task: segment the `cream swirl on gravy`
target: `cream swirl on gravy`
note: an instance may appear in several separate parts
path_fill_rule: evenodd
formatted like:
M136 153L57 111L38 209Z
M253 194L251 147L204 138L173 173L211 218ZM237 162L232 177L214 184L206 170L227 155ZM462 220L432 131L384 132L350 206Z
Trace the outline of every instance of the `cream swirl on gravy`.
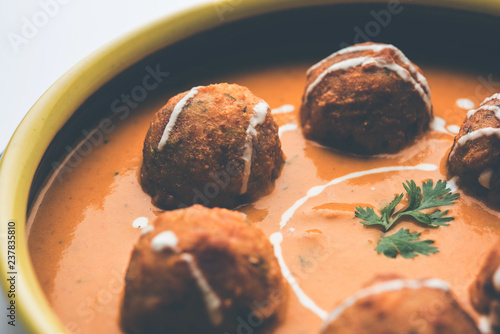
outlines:
M332 54L311 67L307 72L307 76L314 70L335 57L341 55L358 52L367 51L380 52L386 49L392 50L396 55L400 61L408 67L407 69L397 64L393 61L388 61L387 59L379 57L358 57L345 60L332 65L321 73L314 82L309 85L304 96L304 102L307 102L309 95L317 84L328 74L339 70L343 70L359 66L364 66L369 64L373 64L378 67L385 68L394 72L404 80L413 84L414 88L420 95L426 104L429 114L432 110L430 88L426 79L400 50L394 46L389 44L363 44L361 45L356 45L342 49Z
M430 124L430 129L443 133L454 136L460 131L460 127L456 125L447 125L446 120L440 117L436 116L433 119Z
M276 108L275 108L271 110L271 114L279 114L292 113L295 109L296 108L292 105L290 104L286 104Z
M456 105L461 108L466 110L474 108L474 103L472 100L465 98L461 98L456 101Z
M149 221L147 217L139 217L135 219L132 224L134 228L138 229L139 228L143 229L144 228L147 226L148 226Z
M279 127L279 129L278 133L280 138L281 138L282 134L286 132L293 131L297 130L298 129L298 125L294 123L288 123Z
M397 171L412 170L433 171L439 168L433 164L420 164L415 166L402 166L382 167L364 171L354 172L332 180L326 184L313 187L308 191L306 195L298 200L288 209L281 215L280 227L279 231L274 233L270 236L270 240L274 248L275 255L278 260L283 276L289 283L292 289L298 298L301 304L306 308L310 310L322 319L326 320L328 316L328 312L319 307L301 288L285 262L282 252L281 244L283 241L283 235L281 232L298 209L308 200L321 194L327 188L333 185L352 179L362 177L367 175L391 172Z

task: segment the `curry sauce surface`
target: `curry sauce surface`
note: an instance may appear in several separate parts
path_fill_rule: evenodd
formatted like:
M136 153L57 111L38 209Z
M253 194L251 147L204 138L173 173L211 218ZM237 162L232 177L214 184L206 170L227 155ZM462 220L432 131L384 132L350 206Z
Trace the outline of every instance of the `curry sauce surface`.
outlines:
M277 180L273 192L253 203L238 209L260 226L269 237L280 229L283 213L315 186L324 185L332 180L352 173L381 167L414 166L424 163L438 166L434 171L412 170L378 173L350 179L331 186L299 207L281 231L284 237L282 247L285 261L303 291L322 309L329 310L367 283L377 274L396 273L408 278L435 277L447 281L463 307L476 317L468 300L468 287L478 273L484 257L500 235L500 214L458 189L460 197L456 204L447 208L455 219L450 226L430 229L411 221L398 223L393 232L403 227L422 234L422 239L433 239L440 252L429 256L419 256L414 259L391 259L376 253L375 248L381 234L380 230L363 226L354 216L355 206L371 206L381 209L403 190L402 182L413 179L419 185L426 179L447 179L446 158L453 141L455 129L464 121L467 110L459 107L456 102L460 98L470 99L477 106L490 93L485 89L478 89L477 74L435 67L424 66L423 70L431 86L434 115L447 122L428 131L413 144L397 154L365 158L339 153L304 139L299 128L288 125L281 135L282 147L287 159L281 175ZM28 225L30 254L41 285L54 310L71 333L121 333L118 323L120 301L123 288L123 280L132 249L141 231L131 225L137 217L147 217L151 222L161 211L152 205L150 197L142 191L138 181L143 141L153 114L175 93L162 99L140 104L140 111L130 115L98 143L87 157L67 156L62 169L51 177L41 191L30 213ZM277 125L297 124L297 113L300 107L308 64L297 63L213 78L214 82L238 83L249 88L255 95L265 99L273 109L288 103L296 107L294 112L274 114ZM302 305L291 290L287 318L275 333L318 333L322 320Z

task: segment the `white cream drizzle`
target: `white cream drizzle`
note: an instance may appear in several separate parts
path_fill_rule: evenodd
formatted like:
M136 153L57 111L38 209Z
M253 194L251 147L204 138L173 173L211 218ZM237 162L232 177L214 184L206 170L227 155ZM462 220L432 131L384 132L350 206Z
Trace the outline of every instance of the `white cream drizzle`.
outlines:
M446 187L452 191L452 192L456 192L458 189L457 181L457 177L455 177L446 182Z
M450 287L447 283L439 279L415 280L408 280L398 279L379 283L358 291L355 294L348 298L332 311L322 326L323 330L330 324L336 320L345 310L352 306L358 301L369 296L377 295L385 292L398 291L404 289L412 289L416 290L424 288L436 289L444 291L449 291Z
M456 105L461 108L466 110L474 108L475 105L473 101L469 99L465 98L461 98L456 100Z
M198 94L198 89L202 88L202 86L198 86L191 89L176 105L164 130L163 134L158 144L158 150L162 150L166 144L168 140L170 133L174 127L178 117L183 110L184 107L188 101Z
M283 240L283 236L281 232L275 232L270 236L270 240L273 245L275 255L281 268L282 273L285 279L289 282L290 286L295 293L299 300L302 305L317 315L323 320L328 316L328 312L320 308L300 287L298 283L289 269L286 263L282 254L281 244Z
M431 95L430 88L426 79L415 67L404 54L402 51L393 45L389 44L370 44L368 45L354 45L340 50L332 54L311 67L307 72L307 76L312 71L323 64L327 61L330 60L336 56L351 53L363 51L367 51L380 52L385 49L389 49L394 51L395 53L404 64L407 65L411 73L416 76L419 83L421 85L424 87L427 93L429 100Z
M496 135L499 139L500 137L500 128L499 128L485 127L487 128L482 128L474 131L461 137L456 143L456 144L451 152L449 156L449 159L451 159L455 153L457 147L464 145L467 141L471 140L475 140L481 137L486 136L491 136Z
M271 110L271 114L275 114L292 113L295 109L295 107L293 105L289 104L286 104Z
M435 165L431 164L421 164L414 166L398 166L377 168L365 171L355 172L332 180L324 185L316 186L310 189L304 197L298 200L287 210L282 214L280 224L280 231L273 233L270 237L270 241L273 246L275 255L278 260L283 276L289 283L292 289L298 298L301 304L306 308L310 310L324 320L328 317L328 312L319 307L301 288L291 272L287 266L282 253L281 244L283 240L282 230L287 224L298 208L302 206L307 200L320 194L328 187L348 180L372 174L382 173L395 171L412 170L433 171L439 168Z
M421 73L417 71L415 67L404 54L402 51L393 45L389 44L370 44L368 45L354 45L340 50L332 54L318 63L312 66L307 72L308 74L313 70L325 63L326 61L330 60L336 56L351 53L363 51L367 51L380 52L385 49L393 50L402 62L409 67L411 73L417 76L418 79L430 95L430 88L425 77Z
M221 300L213 290L207 281L205 277L199 268L194 257L190 254L184 253L180 256L189 265L191 273L195 279L198 286L202 293L207 310L211 321L214 326L217 326L221 324L223 320L223 315L221 309Z
M449 125L448 127L447 125L447 129L450 133L454 134L458 134L460 130L460 126L454 125Z
M323 80L325 76L335 71L348 69L354 67L372 64L380 68L385 68L394 72L404 80L411 83L422 98L426 105L428 112L431 113L432 108L429 93L424 91L420 83L417 82L411 75L409 71L392 61L383 58L375 57L358 57L345 60L334 64L319 75L307 88L304 98L304 102L307 102L309 95L316 86Z
M468 119L473 115L479 111L484 110L493 112L496 118L500 120L500 108L496 105L482 105L477 109L473 109L468 111L467 113L467 117Z
M146 227L147 226L149 221L147 217L138 217L133 221L132 226L137 229Z
M449 155L449 159L451 159L455 153L457 147L464 145L467 141L471 140L475 140L481 137L486 136L491 136L495 135L500 139L500 128L487 127L476 130L461 137L456 143ZM496 105L484 105L487 103L495 99L500 99L500 93L497 93L488 98L483 101L477 109L472 109L467 112L467 120L471 117L476 113L481 110L492 111L497 119L500 120L500 108ZM491 176L481 174L479 178L479 183L485 187L489 189L489 179Z
M498 301L493 299L490 303L490 313L487 318L488 324L493 334L498 332L496 331L500 326L500 320L498 315L499 309L500 306Z
M205 304L211 321L214 326L217 326L221 324L223 320L223 316L221 308L221 300L213 290L200 269L194 257L188 253L181 253L180 258L185 261L188 265L191 273L196 282L197 285L202 293ZM178 238L173 231L164 231L154 237L151 242L151 248L155 251L161 251L165 249L171 249L176 253L180 253L177 247L178 243Z
M492 100L496 99L500 99L500 93L497 93L485 99L481 104L484 104Z
M484 316L483 316L479 318L478 324L478 328L480 332L484 334L488 334L491 333L491 326L488 317Z
M284 132L294 131L298 129L298 125L294 123L287 123L289 124L285 124L279 127L279 131L278 132L280 138Z
M145 227L141 230L141 235L147 234L148 233L154 230L154 226L153 225L149 225Z
M431 121L430 126L431 129L436 131L448 134L448 132L446 128L446 122L443 118L435 116L433 120Z
M346 54L351 53L366 51L380 52L384 49L389 48L389 44L372 44L368 45L355 45L344 48L337 51L333 53L327 57L323 59L309 68L306 73L308 75L314 70L333 58L337 56Z
M454 134L458 133L460 129L461 128L455 125L446 126L446 120L440 117L435 116L431 122L430 123L430 129L439 132L454 136Z
M492 282L496 292L500 292L500 266L495 272L492 278Z
M491 179L493 175L493 170L491 169L487 169L481 173L478 179L479 184L480 184L485 188L490 189L491 181ZM500 288L498 291L500 292Z
M261 124L264 122L269 109L269 105L264 101L260 101L262 102L257 103L253 109L253 114L250 119L248 128L247 129L243 155L243 159L245 163L242 182L242 186L239 194L245 194L247 191L248 183L251 171L251 164L253 149L253 139L257 134L256 126Z
M171 250L177 251L178 238L177 237L174 232L170 231L165 231L160 233L153 238L151 242L151 248L155 251L159 252L165 249L173 249Z
M368 175L375 174L397 171L412 170L432 171L437 170L437 166L433 164L421 164L414 166L397 166L376 168L370 170L362 171L351 173L341 177L334 179L327 183L323 185L316 186L310 189L307 193L307 195L295 202L289 209L285 211L281 217L280 226L280 230L283 229L294 214L296 210L304 204L308 200L313 197L317 196L322 193L325 189L333 185L352 179L357 178Z

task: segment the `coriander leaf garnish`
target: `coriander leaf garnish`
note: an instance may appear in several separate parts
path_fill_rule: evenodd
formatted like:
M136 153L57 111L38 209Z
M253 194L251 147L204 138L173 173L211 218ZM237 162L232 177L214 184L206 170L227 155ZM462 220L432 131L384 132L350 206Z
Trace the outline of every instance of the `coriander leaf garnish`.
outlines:
M453 221L454 217L445 217L449 211L447 210L443 212L437 210L431 213L424 213L419 211L427 209L454 204L454 201L458 198L458 194L452 193L450 189L446 187L446 181L438 180L435 187L432 180L423 183L421 188L417 186L413 180L407 182L403 186L406 191L409 202L406 208L400 211L394 215L394 210L403 198L403 194L397 195L391 203L381 210L381 216L377 215L372 208L366 207L364 210L361 206L356 208L355 216L361 219L363 224L368 225L381 225L385 233L401 218L405 216L412 217L421 223L430 227L447 226L449 221Z
M356 207L355 217L360 219L362 224L369 226L378 226L382 227L384 233L388 231L403 217L411 217L420 223L428 227L436 228L440 226L446 226L455 218L445 216L449 213L449 209L443 212L438 209L432 212L422 212L425 210L453 204L458 197L458 193L452 193L451 189L447 188L447 182L441 180L437 181L435 187L432 180L422 183L422 188L418 187L414 181L410 180L403 184L408 200L407 207L394 213L396 206L400 203L403 198L404 194L396 195L392 201L387 206L380 210L380 215L376 213L372 207ZM386 256L393 258L400 254L405 258L412 258L417 257L418 253L426 255L438 252L437 248L429 245L435 242L433 240L417 241L421 233L409 233L409 230L401 229L396 234L389 236L383 236L379 242L376 250L379 254L382 253Z
M435 187L433 189L433 180L428 181L423 183L422 187L423 191L423 196L420 205L416 210L421 210L440 206L444 206L454 204L454 201L459 198L457 193L451 193L451 189L446 187L447 184L446 181L438 180Z
M419 254L428 256L430 254L439 252L438 248L430 245L435 242L432 240L417 241L422 233L410 233L408 229L401 228L397 233L389 236L383 236L378 243L376 250L379 254L383 253L386 257L396 258L399 253L404 258L410 259L415 257Z
M377 225L381 225L385 231L389 230L393 223L389 221L390 217L393 213L395 208L403 198L403 194L395 196L394 200L387 206L381 210L381 216L378 216L371 207L367 207L364 209L361 207L356 207L355 216L361 219L363 224L370 226Z

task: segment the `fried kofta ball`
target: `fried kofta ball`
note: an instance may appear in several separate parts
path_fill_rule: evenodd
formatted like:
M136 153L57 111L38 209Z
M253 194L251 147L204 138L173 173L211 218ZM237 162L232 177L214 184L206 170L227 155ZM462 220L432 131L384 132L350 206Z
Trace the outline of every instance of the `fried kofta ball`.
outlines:
M347 299L331 312L324 324L321 334L454 334L480 334L473 320L461 307L456 301L445 282L437 279L421 279L417 280L395 279L386 280L376 280L378 282L359 291Z
M143 230L140 238L133 251L125 280L125 290L121 308L121 327L128 334L216 334L233 333L250 328L255 333L267 333L282 319L287 299L287 285L283 277L271 244L260 228L246 220L243 214L219 208L209 209L198 204L189 208L165 212Z
M476 279L469 288L469 292L471 303L478 313L488 316L489 324L494 334L500 333L500 240L492 249L488 255Z
M240 204L253 200L271 190L283 166L284 158L278 133L278 128L273 119L268 104L251 93L247 88L234 84L217 84L203 87L197 87L173 97L156 115L151 124L144 143L143 154L143 162L140 178L143 189L152 196L154 204L164 209L171 209L185 207L194 204L201 204L208 207L221 207L232 208Z
M458 134L455 138L454 143L448 157L448 164L450 173L459 177L464 183L473 187L481 187L489 190L494 193L500 193L500 94L495 94L482 102L478 109L468 111L466 119L462 125Z
M307 73L307 82L300 114L300 119L305 137L336 149L357 154L368 155L397 152L414 140L416 136L428 129L433 115L429 86L420 69L414 64L397 48L389 44L363 43L343 49L331 55L310 68Z

